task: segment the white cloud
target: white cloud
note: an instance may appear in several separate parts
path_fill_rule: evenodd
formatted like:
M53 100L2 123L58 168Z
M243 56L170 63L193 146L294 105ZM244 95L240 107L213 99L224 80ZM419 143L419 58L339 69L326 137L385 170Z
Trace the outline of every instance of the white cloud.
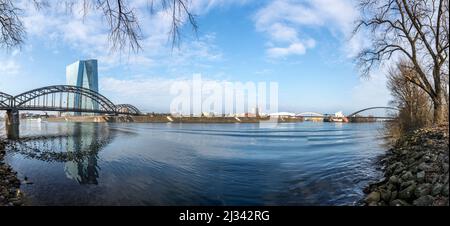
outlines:
M182 76L171 78L160 76L141 75L131 79L119 79L112 77L106 77L100 78L100 91L115 103L126 103L133 104L141 110L147 112L170 112L170 104L175 96L170 93L171 86L177 82L185 82L191 85L192 81L192 77L182 77ZM211 81L220 83L226 80L215 80L203 77L202 78L203 85Z
M20 72L21 66L15 61L11 59L5 60L1 60L0 58L0 76L12 76L16 75Z
M196 1L191 1L193 12L197 14L204 14L214 8L220 8L229 6L234 5L244 5L254 1L255 0L194 0Z
M128 103L136 106L143 111L168 112L171 99L169 91L171 84L176 80L162 77L152 77L144 76L147 78L123 79L119 79L111 77L106 77L100 78L100 87L101 92L107 95L109 99L116 103Z
M270 27L271 33L269 34L274 40L279 41L288 41L286 42L298 41L298 35L297 30L291 27L284 25L280 23L275 23Z
M305 53L306 52L306 48L304 44L299 42L297 43L293 43L291 44L287 47L274 47L267 49L268 56L272 58L277 58L292 55L301 55Z
M148 1L144 0L130 2L131 6L136 9L137 17L139 18L140 26L143 36L141 43L143 50L137 54L130 54L110 51L110 46L107 25L102 17L101 12L97 10L93 10L84 16L81 9L82 5L77 3L74 7L73 15L69 15L64 11L64 7L57 4L51 9L42 11L38 11L32 7L26 7L27 1L22 4L21 8L26 9L23 20L29 36L36 36L47 39L52 48L56 48L64 46L68 46L88 58L97 58L101 63L103 69L105 69L125 64L130 65L135 65L147 67L164 64L170 62L180 62L185 59L208 60L217 60L221 58L220 50L213 44L214 40L214 35L208 34L194 41L186 40L180 47L180 51L176 51L172 52L170 44L170 38L169 34L171 17L170 11L159 11L154 14L149 13L148 8ZM224 5L226 1L197 1L203 2L203 6L207 7L220 6Z
M314 37L310 37L304 30L307 28L325 28L337 36L344 36L346 40L351 33L354 21L358 15L357 11L350 0L313 0L301 2L290 0L276 0L271 2L257 12L254 17L256 30L267 34L272 45L267 50L268 57L275 58L284 57L292 55L302 55L306 53L307 49L315 47ZM357 42L352 42L351 47L357 48ZM354 52L353 48L350 52Z

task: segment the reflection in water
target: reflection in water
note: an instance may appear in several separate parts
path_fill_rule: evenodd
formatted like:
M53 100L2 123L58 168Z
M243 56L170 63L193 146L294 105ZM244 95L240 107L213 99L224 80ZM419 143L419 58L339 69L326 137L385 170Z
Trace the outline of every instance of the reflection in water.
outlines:
M25 122L20 125L23 139L9 143L5 161L13 167L21 179L28 178L31 184L23 184L21 188L34 205L352 205L363 197L362 189L369 183L379 179L381 172L376 169L374 164L379 155L384 152L383 141L377 138L377 130L384 125L376 123L369 124L299 123L286 123L274 128L261 128L256 124L169 124L119 123L47 123Z
M98 184L97 180L99 176L99 168L97 164L98 154L103 147L111 142L113 138L113 134L107 126L100 126L97 124L88 124L74 123L70 130L64 131L70 133L63 135L33 136L24 137L19 140L9 142L9 149L30 158L48 162L64 162L64 170L67 177L76 181L81 184Z

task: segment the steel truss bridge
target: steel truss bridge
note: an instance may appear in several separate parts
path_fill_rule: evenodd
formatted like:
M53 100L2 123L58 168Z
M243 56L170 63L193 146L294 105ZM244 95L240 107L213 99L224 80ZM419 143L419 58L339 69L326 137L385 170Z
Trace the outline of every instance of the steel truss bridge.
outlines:
M18 137L19 123L19 111L43 111L72 112L77 112L114 115L141 115L139 109L132 105L128 104L118 104L116 105L107 98L99 93L89 89L77 86L61 85L54 85L31 90L15 96L0 92L0 110L6 110L6 118L5 122L7 131L7 136L13 138Z
M104 96L92 90L83 87L64 85L58 85L54 86L49 86L31 90L15 96L0 92L0 110L9 110L44 111L73 112L79 112L105 114L115 114L140 115L141 113L137 108L129 104L120 104L116 105ZM75 98L79 98L78 106L74 100Z

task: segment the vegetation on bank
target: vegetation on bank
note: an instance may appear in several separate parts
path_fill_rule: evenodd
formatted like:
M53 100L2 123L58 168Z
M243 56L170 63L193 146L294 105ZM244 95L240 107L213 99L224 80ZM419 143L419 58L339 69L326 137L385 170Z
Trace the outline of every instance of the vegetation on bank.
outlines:
M428 1L424 0L408 1L374 0L359 0L359 5L362 17L355 29L355 33L363 34L367 37L368 45L360 51L357 59L364 74L369 75L374 68L381 65L393 68L394 79L401 82L391 83L393 89L398 89L404 87L409 87L420 92L414 95L424 96L430 103L432 117L431 121L435 126L448 120L448 113L449 67L449 1L445 0ZM414 107L419 105L410 106L411 101L403 101L398 104L400 109L405 109L411 113L419 113ZM407 96L401 91L407 91L407 95L412 94L413 90L396 90L395 94L411 100L411 96Z
M408 1L373 0L359 0L362 17L356 28L354 33L368 32L368 46L359 53L357 59L366 76L375 67L382 65L388 68L388 86L393 98L391 105L398 109L397 120L389 122L387 126L387 133L397 141L387 153L382 162L386 179L379 183L371 185L366 190L369 194L364 201L368 205L449 205L448 198L448 158L449 68L449 1L444 0L428 1L424 0Z

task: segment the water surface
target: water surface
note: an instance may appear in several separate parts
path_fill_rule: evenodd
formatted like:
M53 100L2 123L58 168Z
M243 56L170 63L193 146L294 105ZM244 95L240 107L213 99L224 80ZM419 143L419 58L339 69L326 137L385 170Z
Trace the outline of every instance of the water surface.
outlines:
M309 122L280 124L274 128L261 128L259 124L181 124L89 123L58 123L30 121L21 121L21 140L8 144L6 159L22 180L26 177L33 184L23 184L21 188L33 205L354 205L363 195L362 190L368 183L381 177L381 171L376 168L376 160L385 150L380 134L382 123L343 124L339 123L317 123Z

